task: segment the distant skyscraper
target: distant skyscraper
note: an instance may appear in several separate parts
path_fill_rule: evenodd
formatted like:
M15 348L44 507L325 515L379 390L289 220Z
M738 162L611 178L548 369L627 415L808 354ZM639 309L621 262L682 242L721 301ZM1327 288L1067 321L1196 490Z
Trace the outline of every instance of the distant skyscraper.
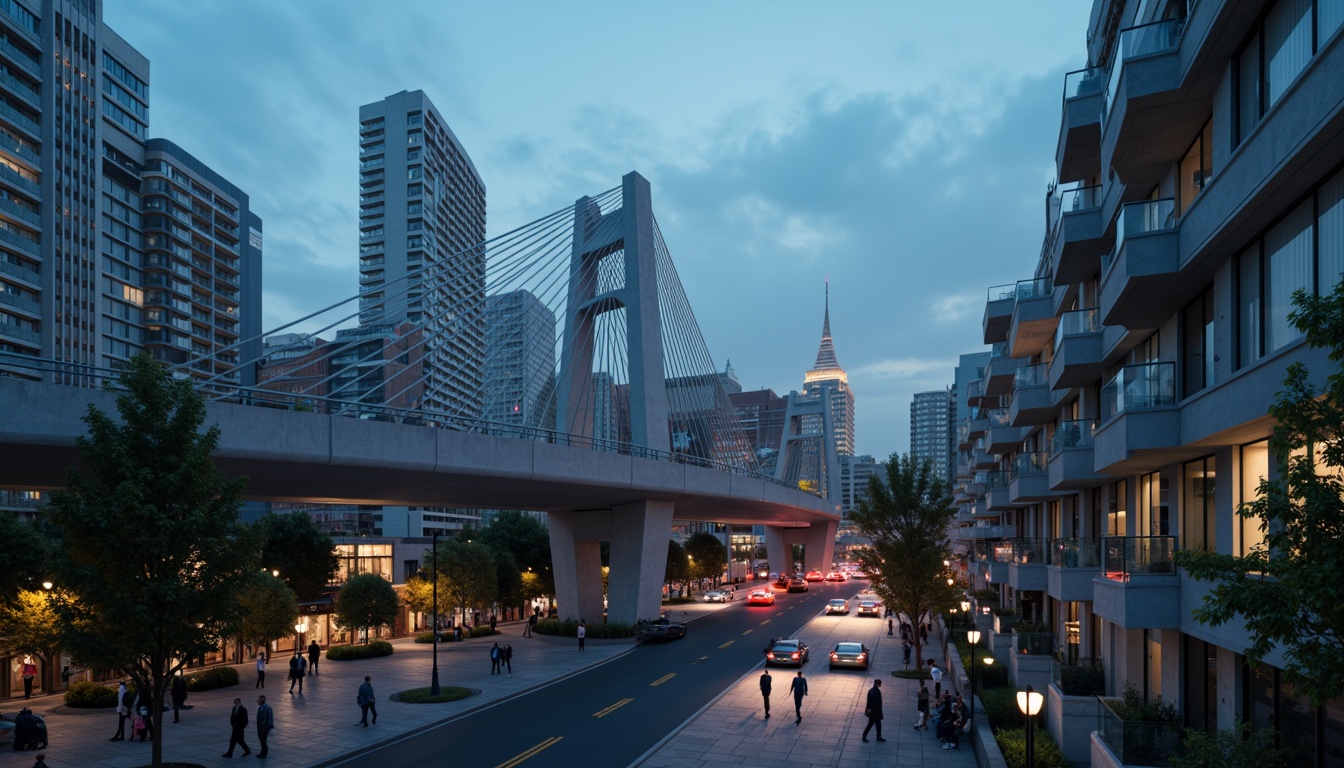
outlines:
M557 321L554 313L529 291L517 290L508 293L488 296L486 306L487 349L485 371L486 398L483 418L492 423L551 429L555 427L554 396Z
M840 456L841 492L841 510L842 520L848 520L852 512L856 510L859 502L866 497L869 478L875 475L882 475L885 464L877 461L871 455L851 456L853 455Z
M833 429L833 438L838 456L854 455L855 450L855 398L848 385L847 374L838 362L833 343L829 321L829 283L827 280L823 331L814 367L805 374L805 394L816 396L822 387L829 387Z
M754 451L763 472L773 475L777 466L777 459L782 443L785 416L787 409L787 400L768 389L746 392L730 393L729 398L740 426L748 443Z
M940 480L947 484L952 476L949 472L955 472L949 466L954 457L953 453L954 445L951 430L955 411L954 390L946 389L914 394L910 408L910 455L916 462L931 461L934 469Z
M423 363L426 388L425 406L428 410L473 418L481 415L483 404L483 363L485 356L485 251L486 189L470 158L435 107L422 91L402 92L360 107L360 325L398 324L403 321L424 326Z

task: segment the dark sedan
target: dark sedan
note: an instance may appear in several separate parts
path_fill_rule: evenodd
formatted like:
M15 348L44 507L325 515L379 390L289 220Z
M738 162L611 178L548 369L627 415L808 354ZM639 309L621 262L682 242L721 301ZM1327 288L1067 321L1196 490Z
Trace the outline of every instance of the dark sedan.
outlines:
M799 639L783 639L774 641L765 651L767 665L771 664L780 665L793 665L801 667L809 658L809 647Z
M830 654L829 668L846 667L858 668L868 670L871 653L870 650L860 643L854 642L840 642Z

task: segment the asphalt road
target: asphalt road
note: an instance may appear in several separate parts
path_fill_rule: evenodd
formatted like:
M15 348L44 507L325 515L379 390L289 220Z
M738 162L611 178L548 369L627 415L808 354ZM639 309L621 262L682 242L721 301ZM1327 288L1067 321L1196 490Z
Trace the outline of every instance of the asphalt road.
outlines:
M587 768L625 768L747 672L763 663L763 648L772 637L788 637L821 612L829 598L855 596L867 582L850 582L833 584L813 583L808 593L778 593L775 606L744 606L745 589L733 606L692 621L685 638L666 642L645 642L623 657L527 694L458 718L349 759L352 765L421 765L444 761L456 765L504 768L583 765ZM776 687L787 687L788 669L776 677ZM831 649L812 648L813 659ZM783 702L778 689L774 698Z

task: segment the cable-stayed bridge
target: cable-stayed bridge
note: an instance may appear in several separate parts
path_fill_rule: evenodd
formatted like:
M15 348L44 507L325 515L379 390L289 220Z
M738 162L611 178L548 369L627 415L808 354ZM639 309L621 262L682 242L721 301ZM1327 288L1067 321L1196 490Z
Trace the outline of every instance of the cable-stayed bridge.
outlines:
M374 257L366 258L359 293L270 331L261 357L241 360L244 341L210 353L238 357L237 367L222 375L204 354L172 366L212 401L210 415L224 433L217 459L225 471L248 475L251 498L547 510L559 601L565 617L596 617L602 609L599 541L611 542L609 613L617 622L656 616L672 518L765 524L771 554L803 541L809 567L826 568L831 560L838 502L798 490L823 469L795 461L783 461L772 476L762 473L734 415L654 216L648 181L631 172L620 186L470 248L427 263L394 265L378 276ZM110 373L29 360L30 379L0 379L0 445L0 487L39 489L62 485L87 402L111 411L112 397L87 386ZM256 385L242 386L240 371L256 371Z

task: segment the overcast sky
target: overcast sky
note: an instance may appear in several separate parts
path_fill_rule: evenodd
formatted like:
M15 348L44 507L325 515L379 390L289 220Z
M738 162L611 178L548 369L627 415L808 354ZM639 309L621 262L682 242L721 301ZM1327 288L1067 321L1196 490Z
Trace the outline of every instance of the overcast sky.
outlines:
M1064 73L1082 67L1089 1L1059 0L1006 3L1001 0L845 2L416 2L324 0L108 0L105 20L151 61L151 135L172 139L250 194L265 231L264 328L273 328L311 309L357 292L358 107L402 90L425 90L470 154L487 187L488 232L496 235L616 185L632 169L650 179L656 216L717 366L730 360L745 389L800 390L820 340L824 279L830 277L834 344L856 397L857 452L883 457L908 450L911 395L950 384L957 354L982 350L980 328L987 287L1031 277L1041 245L1046 187L1052 178Z

